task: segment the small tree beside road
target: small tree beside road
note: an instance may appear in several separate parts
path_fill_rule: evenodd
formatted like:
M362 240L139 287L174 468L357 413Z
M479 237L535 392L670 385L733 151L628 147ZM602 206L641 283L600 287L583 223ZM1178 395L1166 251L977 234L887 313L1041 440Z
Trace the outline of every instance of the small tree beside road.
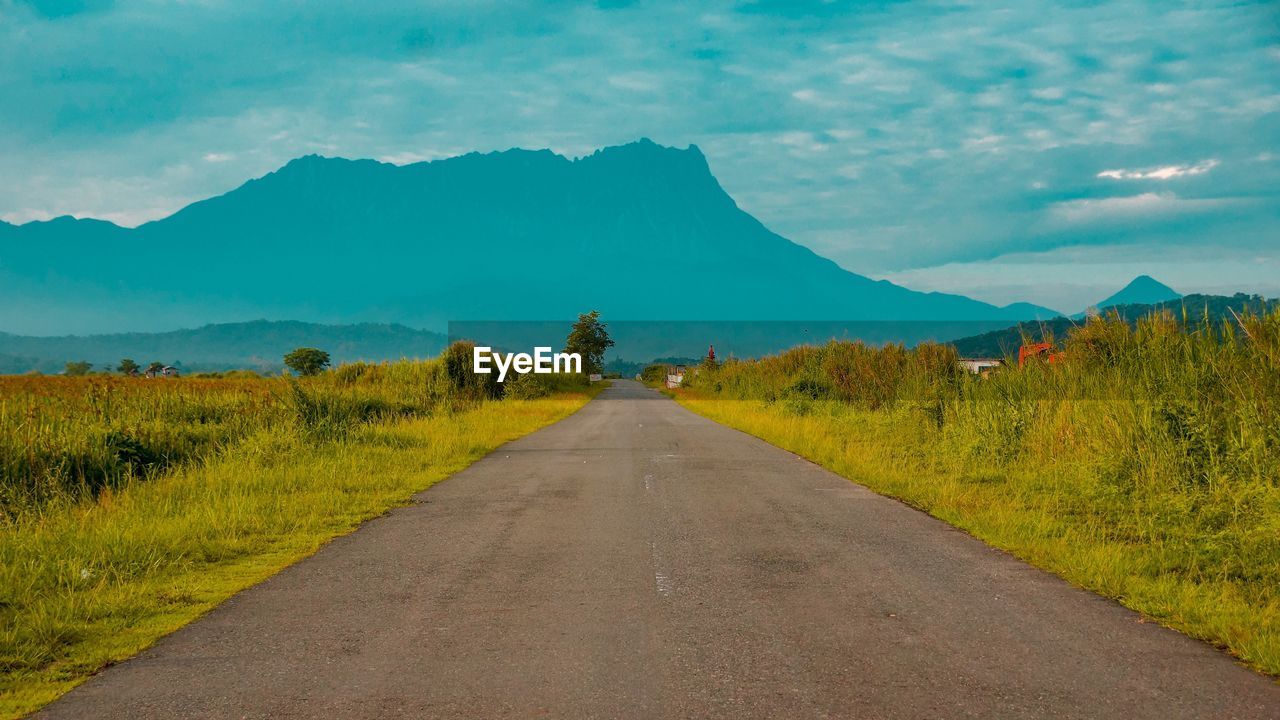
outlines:
M599 320L600 313L594 310L589 313L580 314L578 321L573 326L566 340L565 353L577 353L582 357L583 372L587 374L602 373L605 352L615 344L607 332L607 326Z

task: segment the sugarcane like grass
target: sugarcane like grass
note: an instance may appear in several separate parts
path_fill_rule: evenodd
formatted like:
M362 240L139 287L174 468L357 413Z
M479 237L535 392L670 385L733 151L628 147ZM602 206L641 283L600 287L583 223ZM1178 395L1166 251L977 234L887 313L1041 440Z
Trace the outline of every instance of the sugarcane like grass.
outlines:
M985 379L959 370L953 349L941 345L872 347L844 342L796 349L760 360L703 367L676 396L688 408L813 460L872 489L903 500L1078 585L1117 600L1159 622L1220 645L1258 670L1280 676L1280 312L1234 318L1227 325L1157 314L1130 325L1116 317L1094 319L1071 332L1055 362L1006 367Z

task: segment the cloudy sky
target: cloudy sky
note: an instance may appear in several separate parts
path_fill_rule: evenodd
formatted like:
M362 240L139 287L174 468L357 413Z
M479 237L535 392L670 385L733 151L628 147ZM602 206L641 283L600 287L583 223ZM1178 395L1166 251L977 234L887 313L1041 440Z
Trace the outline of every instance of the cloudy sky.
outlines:
M646 136L664 144L701 146L726 190L766 225L855 271L922 289L957 291L994 302L1028 300L1066 310L1078 310L1142 272L1184 291L1280 293L1280 3L1194 3L922 2L479 2L255 2L231 0L0 0L0 218L16 223L70 213L134 225L227 190L305 153L376 158L397 163L512 147L550 148L571 156Z

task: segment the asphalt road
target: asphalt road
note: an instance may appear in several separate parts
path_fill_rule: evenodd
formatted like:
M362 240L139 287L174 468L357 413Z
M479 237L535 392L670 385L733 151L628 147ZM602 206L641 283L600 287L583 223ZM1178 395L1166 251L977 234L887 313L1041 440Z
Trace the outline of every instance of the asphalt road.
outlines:
M1280 718L1280 685L1238 666L1228 656L1015 560L939 522L763 442L694 415L637 383L621 382L569 419L508 445L393 512L231 600L133 660L110 668L45 710L41 718L637 717L1043 718Z

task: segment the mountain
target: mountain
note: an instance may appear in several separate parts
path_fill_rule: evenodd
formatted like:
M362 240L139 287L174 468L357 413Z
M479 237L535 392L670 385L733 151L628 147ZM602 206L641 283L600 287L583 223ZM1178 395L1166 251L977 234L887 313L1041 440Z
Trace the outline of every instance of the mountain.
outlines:
M1102 309L1125 305L1150 305L1162 303L1179 299L1182 295L1166 285L1147 275L1140 275L1119 291L1098 303L1095 307Z
M1010 315L1023 317L1027 319L1038 320L1048 320L1053 318L1062 316L1063 313L1041 306L1025 302L1017 302L1008 305L1002 306L1002 310Z
M1023 305L1001 308L957 295L918 292L855 274L768 230L725 194L698 148L674 149L643 140L572 160L545 150L511 150L399 166L371 161L305 156L220 196L194 203L168 217L129 230L102 221L61 218L17 226L0 224L0 328L32 335L166 329L254 317L292 318L324 323L389 322L442 330L449 320L565 319L594 307L610 319L1010 321L1052 315L1052 311Z
M294 321L276 322L254 321L242 323L208 325L196 329L157 333L129 333L86 336L32 337L0 333L0 374L16 374L32 371L59 372L68 361L90 361L96 370L114 368L122 358L130 358L145 365L153 360L175 365L187 371L208 370L251 369L268 372L282 369L282 356L294 348L308 346L326 350L335 364L360 360L373 361L431 357L440 353L447 339L441 334L390 324L321 325Z
M1280 299L1267 299L1260 296L1238 293L1233 296L1221 296L1193 294L1151 304L1128 304L1114 305L1107 308L1107 313L1115 313L1131 323L1154 312L1170 312L1193 323L1207 319L1215 324L1234 319L1235 315L1247 312L1269 312L1280 308ZM1062 339L1075 327L1085 321L1080 317L1059 317L1043 322L1025 322L1009 327L951 341L963 357L1003 357L1015 355L1025 337L1032 342L1039 342L1047 338Z

